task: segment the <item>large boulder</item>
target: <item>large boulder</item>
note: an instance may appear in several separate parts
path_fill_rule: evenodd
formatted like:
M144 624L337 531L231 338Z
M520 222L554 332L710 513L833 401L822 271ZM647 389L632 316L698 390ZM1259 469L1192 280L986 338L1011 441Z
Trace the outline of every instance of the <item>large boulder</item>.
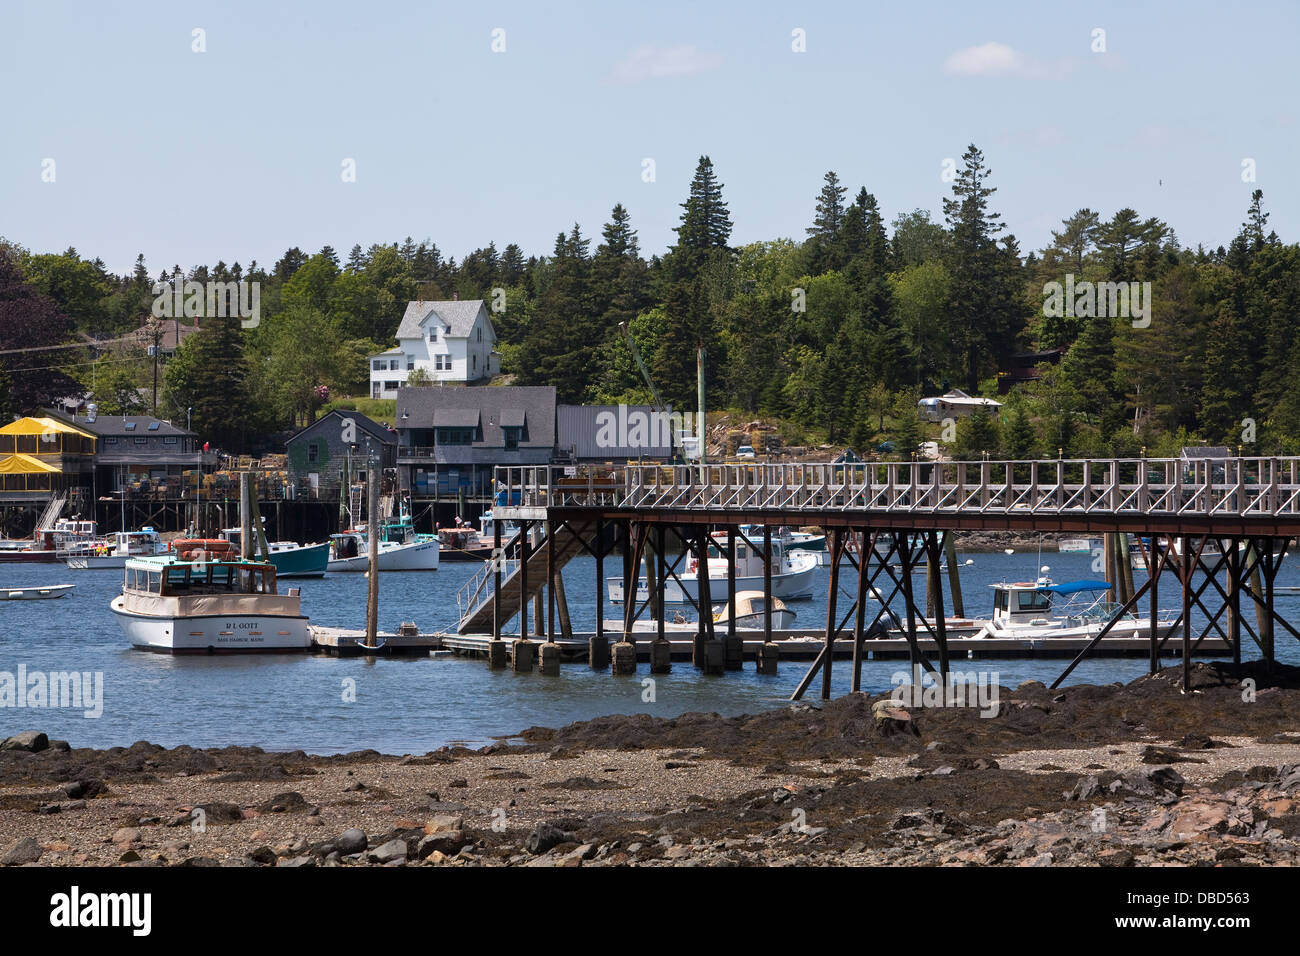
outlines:
M39 859L43 851L39 844L33 838L25 838L18 841L0 857L0 865L9 866L35 862Z
M547 823L539 823L526 839L524 848L530 855L539 855L547 852L559 844L567 842L576 842L574 834Z
M343 832L334 842L334 847L340 854L344 856L365 851L368 846L368 838L364 831L356 828L352 828Z
M36 731L26 731L7 738L0 745L0 751L22 751L34 753L46 750L49 746L49 738L45 733Z

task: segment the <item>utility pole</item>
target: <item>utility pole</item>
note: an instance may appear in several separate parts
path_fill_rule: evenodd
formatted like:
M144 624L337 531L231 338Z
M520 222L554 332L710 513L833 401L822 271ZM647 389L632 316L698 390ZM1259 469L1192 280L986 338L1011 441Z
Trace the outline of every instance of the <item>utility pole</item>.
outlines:
M162 323L156 319L150 319L148 326L152 343L150 351L153 361L152 413L156 418L158 409L158 371L159 347L162 334Z

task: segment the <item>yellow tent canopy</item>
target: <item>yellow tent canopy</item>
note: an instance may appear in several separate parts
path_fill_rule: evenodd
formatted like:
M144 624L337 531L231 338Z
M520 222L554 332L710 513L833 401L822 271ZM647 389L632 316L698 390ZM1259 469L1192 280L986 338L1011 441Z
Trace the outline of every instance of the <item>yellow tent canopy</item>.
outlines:
M32 456L24 454L13 454L0 461L0 474L28 474L59 473L61 469Z
M51 432L77 435L92 439L96 436L66 423L49 417L23 417L0 428L0 435L31 436L42 436Z

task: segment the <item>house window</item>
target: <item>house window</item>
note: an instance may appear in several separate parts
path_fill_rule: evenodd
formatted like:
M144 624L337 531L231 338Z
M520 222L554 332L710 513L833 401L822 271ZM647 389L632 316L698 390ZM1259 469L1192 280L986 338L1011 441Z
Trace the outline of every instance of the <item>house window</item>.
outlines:
M471 428L436 428L435 433L435 443L439 445L469 445L473 443L475 430Z
M316 464L318 460L318 445L315 441L308 443L308 464Z
M407 357L407 363L406 368L408 372L414 370L415 366L415 361L413 357Z
M437 341L437 329L438 328L434 327L429 329L428 338L429 342L433 343Z
M476 338L477 341L480 342L482 341L482 329L481 327L477 329Z
M385 370L385 360L379 359L373 361L372 365L374 370L379 371Z
M503 427L502 429L504 440L504 447L507 449L516 449L519 444L522 429L518 427Z
M400 366L398 358L390 360L389 369L392 370L398 370Z
M105 444L116 444L118 441L117 437L111 436L105 436L104 439Z
M472 356L472 370L475 371L477 370L477 355Z
M168 445L173 445L177 444L177 437L163 437L163 444Z
M147 443L147 438L143 436L139 436L134 438L134 444L139 445L143 445Z
M434 367L436 371L449 371L451 368L451 357L448 355L434 355Z

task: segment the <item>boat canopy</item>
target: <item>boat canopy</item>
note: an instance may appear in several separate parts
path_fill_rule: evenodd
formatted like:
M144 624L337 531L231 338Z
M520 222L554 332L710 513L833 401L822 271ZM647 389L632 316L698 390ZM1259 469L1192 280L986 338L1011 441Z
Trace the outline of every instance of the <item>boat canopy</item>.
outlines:
M1063 595L1068 595L1088 591L1106 591L1112 588L1111 584L1103 580L1093 580L1084 579L1075 581L1058 584L1047 585L1039 589Z

